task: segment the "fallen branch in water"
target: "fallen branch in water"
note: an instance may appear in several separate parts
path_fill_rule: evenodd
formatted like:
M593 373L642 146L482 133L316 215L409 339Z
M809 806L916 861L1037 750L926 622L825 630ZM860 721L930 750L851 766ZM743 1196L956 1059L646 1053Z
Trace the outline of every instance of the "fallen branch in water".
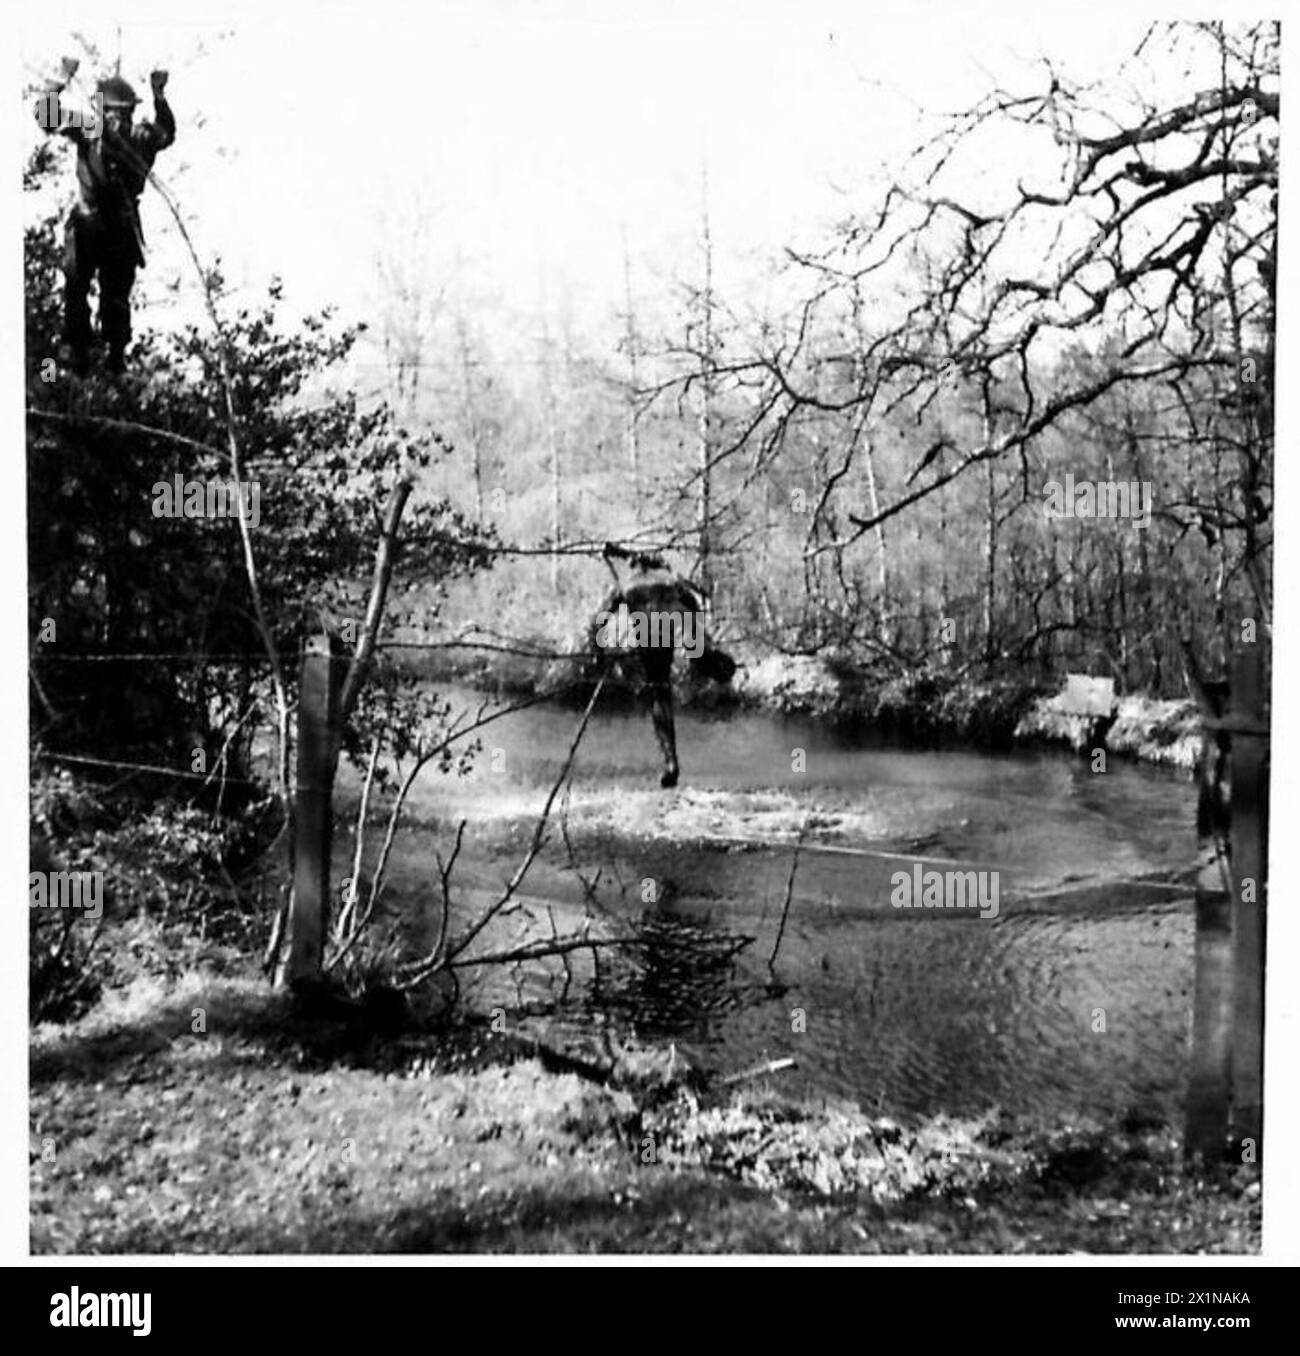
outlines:
M780 923L768 965L769 973L774 973L775 966L791 905L793 888L798 867L800 851L810 826L812 813L811 808L805 815L795 846L787 882Z
M461 723L469 714L468 710L457 716L444 737L437 743L426 749L417 738L415 762L402 779L390 812L378 860L371 878L365 909L358 919L357 908L361 881L358 869L354 864L352 892L354 896L345 913L348 926L346 934L339 930L336 949L326 962L325 970L333 969L355 946L373 917L385 884L388 865L405 804L415 782L425 767L454 744L498 719L538 703L544 698L535 697L488 712L488 702L481 703L477 713L468 724ZM447 879L454 864L466 823L462 820L458 830L452 859L444 874L442 861L438 858L442 887L444 911L439 928L438 948L444 944L447 924ZM360 834L373 766L372 762L362 794L363 804L358 819L358 835ZM356 862L360 863L361 841L359 835Z
M789 1057L767 1061L731 1075L720 1080L720 1086L726 1087L735 1085L763 1075L780 1072L797 1067L795 1059Z
M522 860L501 894L467 929L463 935L448 947L445 932L441 932L436 947L420 959L406 966L397 987L409 990L439 970L451 968L477 937L511 902L543 846L550 814L557 796L570 775L577 751L605 682L603 676L596 684L576 730L560 770L552 784L536 822L529 846ZM494 958L499 961L508 960L508 955L504 953ZM445 890L450 867L443 880Z

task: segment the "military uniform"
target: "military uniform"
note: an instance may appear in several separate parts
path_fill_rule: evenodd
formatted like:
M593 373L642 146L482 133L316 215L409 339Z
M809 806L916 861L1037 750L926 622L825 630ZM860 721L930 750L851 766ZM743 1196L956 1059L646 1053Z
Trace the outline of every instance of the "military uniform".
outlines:
M92 134L69 115L49 126L49 102L38 107L38 117L47 128L68 137L77 147L77 201L65 226L65 336L74 369L85 370L92 336L88 295L91 283L98 276L100 331L109 348L109 369L120 370L131 335L130 297L137 268L144 266L143 240L137 203L158 152L174 144L176 120L161 90L154 91L154 121L130 126L122 133L102 125L98 134ZM137 101L127 82L114 77L99 86L106 107L131 107Z
M664 581L643 581L613 591L607 598L589 630L589 650L602 666L614 664L635 684L648 711L665 766L660 785L669 789L677 784L679 777L672 689L672 674L675 646L657 643L604 646L602 640L603 621L616 615L620 608L647 617L655 615L683 618L693 614L702 626L707 612L704 596L686 580L676 578ZM737 670L733 658L705 640L701 653L689 661L699 675L720 683L729 683Z

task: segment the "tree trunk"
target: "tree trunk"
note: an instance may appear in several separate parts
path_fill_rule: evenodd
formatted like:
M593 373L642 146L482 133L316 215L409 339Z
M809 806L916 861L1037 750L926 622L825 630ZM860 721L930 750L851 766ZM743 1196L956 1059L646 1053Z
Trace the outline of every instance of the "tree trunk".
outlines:
M879 611L880 617L880 639L886 645L891 644L894 629L890 601L890 580L884 523L878 521L875 528L877 551L877 576L880 595ZM873 517L879 513L879 503L874 461L874 451L871 438L868 434L862 441L870 509Z
M983 612L983 625L985 640L985 658L991 664L996 657L996 567L998 543L997 500L994 462L990 459L987 465L987 516L985 540L985 578Z
M539 373L543 388L543 404L551 486L551 538L553 546L557 548L561 545L561 453L554 385L551 369L551 341L544 300L539 360ZM559 585L559 550L550 556L551 589L558 597Z
M473 387L471 359L466 322L463 315L457 318L457 344L462 383L463 414L471 447L476 516L481 522L484 511L482 442Z
M625 431L634 508L634 520L639 529L643 517L642 506L639 427L637 400L640 382L639 361L639 339L631 283L631 262L626 232L623 232L623 255L625 298L625 339L627 347L629 388L627 401Z
M701 296L701 369L698 417L698 458L699 462L697 580L706 593L711 591L711 468L714 408L713 255L709 206L707 162L702 169L702 203L701 236L703 263L703 286Z

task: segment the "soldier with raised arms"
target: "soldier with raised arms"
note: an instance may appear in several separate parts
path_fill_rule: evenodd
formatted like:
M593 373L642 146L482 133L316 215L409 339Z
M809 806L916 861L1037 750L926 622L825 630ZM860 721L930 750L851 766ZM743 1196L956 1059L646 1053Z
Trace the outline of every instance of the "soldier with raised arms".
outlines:
M145 264L138 201L158 152L174 144L176 123L164 93L168 72L156 69L150 76L155 119L134 124L134 110L139 101L129 82L117 75L99 81L93 115L63 105L59 98L78 70L77 59L64 57L60 77L51 80L36 106L37 121L49 132L65 136L77 146L77 200L66 224L64 268L65 276L64 361L79 376L88 371L92 338L88 295L92 281L99 279L99 330L108 350L108 371L122 372L131 335L131 294L137 269Z

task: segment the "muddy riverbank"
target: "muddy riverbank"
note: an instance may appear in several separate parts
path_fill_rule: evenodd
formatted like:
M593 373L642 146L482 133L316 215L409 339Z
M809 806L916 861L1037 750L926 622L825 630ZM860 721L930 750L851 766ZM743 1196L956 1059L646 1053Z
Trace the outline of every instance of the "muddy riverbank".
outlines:
M696 679L683 664L677 690L681 707L705 711L747 709L810 717L852 732L909 743L964 745L979 749L1055 747L1090 753L1099 748L1119 757L1192 771L1202 735L1195 703L1190 699L1158 699L1141 693L1119 694L1110 719L1072 713L1062 692L1023 680L984 681L930 668L899 676L876 670L841 655L806 656L764 653L739 646L737 674L729 687ZM429 677L517 697L541 696L574 706L590 693L590 669L579 654L552 656L553 642L538 638L514 654L445 651L437 660L423 660L420 667ZM633 706L633 694L613 684L606 688L606 704Z

